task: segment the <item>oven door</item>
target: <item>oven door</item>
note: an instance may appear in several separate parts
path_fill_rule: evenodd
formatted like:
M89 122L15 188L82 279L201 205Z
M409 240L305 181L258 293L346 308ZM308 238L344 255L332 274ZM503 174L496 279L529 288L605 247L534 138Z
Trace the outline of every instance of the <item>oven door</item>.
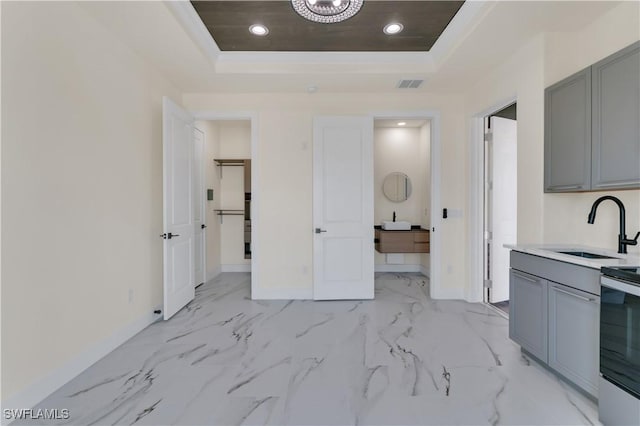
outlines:
M601 280L600 331L600 372L604 378L640 399L640 287L620 280L603 276Z

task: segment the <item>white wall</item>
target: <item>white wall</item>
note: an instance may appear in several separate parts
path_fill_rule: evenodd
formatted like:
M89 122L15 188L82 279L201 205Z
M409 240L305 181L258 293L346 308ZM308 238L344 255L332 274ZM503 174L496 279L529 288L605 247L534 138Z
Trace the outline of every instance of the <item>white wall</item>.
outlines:
M617 250L617 212L614 205L602 205L595 225L588 225L586 221L592 202L601 195L612 194L621 198L627 207L627 222L628 234L640 230L640 191L636 190L573 194L543 194L544 146L544 88L553 83L583 68L632 43L640 38L640 4L636 2L623 2L580 31L538 35L486 75L478 77L473 86L467 91L466 104L467 117L471 117L513 97L517 97L518 111L518 243L577 243ZM629 247L629 252L640 253L640 247Z
M28 408L97 358L129 332L153 319L152 309L162 304L162 163L162 95L168 95L180 101L179 92L75 3L51 2L2 2L2 165L2 309L2 406L9 400L18 405L10 408Z
M409 222L413 225L424 225L427 221L425 213L425 205L429 205L430 185L429 179L430 173L429 153L425 149L429 144L429 133L424 131L425 126L413 128L374 128L374 223L379 226L383 220L391 220L395 210L398 220L404 220ZM386 176L394 172L400 172L406 174L411 181L412 193L406 201L400 202L393 202L387 199L383 192L383 183ZM404 254L404 265L420 265L424 256L420 254ZM375 252L375 265L383 265L387 264L385 254Z
M223 104L226 112L239 111L251 111L257 114L259 152L257 162L260 197L260 210L253 215L259 227L258 267L261 273L255 297L268 297L274 294L312 297L312 244L313 240L312 211L312 139L313 117L319 115L374 115L378 113L434 110L441 112L442 162L450 166L442 168L442 204L446 207L464 210L466 173L465 164L459 161L465 150L463 107L458 96L415 93L364 94L356 96L345 94L319 92L314 94L266 94L258 96L249 94L187 94L182 97L185 105L193 111L218 111ZM463 297L466 273L465 246L465 216L444 221L437 230L442 233L442 263L443 279L436 291L436 297Z

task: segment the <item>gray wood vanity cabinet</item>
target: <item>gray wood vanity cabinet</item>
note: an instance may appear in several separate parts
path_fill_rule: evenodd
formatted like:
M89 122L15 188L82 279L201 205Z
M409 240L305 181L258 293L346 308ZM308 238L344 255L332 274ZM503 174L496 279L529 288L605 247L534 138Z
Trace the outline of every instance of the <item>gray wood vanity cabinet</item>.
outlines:
M567 78L545 89L545 161L544 192L570 192L640 188L640 41Z
M509 336L526 351L596 398L599 367L599 299L600 287L598 270L514 251L511 251Z

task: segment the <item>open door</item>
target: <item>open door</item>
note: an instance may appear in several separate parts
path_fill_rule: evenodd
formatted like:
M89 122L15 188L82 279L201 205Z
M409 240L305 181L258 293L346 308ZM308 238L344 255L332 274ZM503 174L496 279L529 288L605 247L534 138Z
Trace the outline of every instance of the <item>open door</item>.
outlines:
M313 197L314 205L314 300L353 299L372 299L374 295L374 247L373 144L373 121L371 117L317 117L314 121L314 171Z
M517 231L517 124L516 120L494 116L490 117L491 140L490 145L491 159L489 167L491 175L489 188L490 216L489 222L491 227L489 234L491 236L489 245L490 275L491 285L489 291L489 303L496 303L509 300L509 249L504 248L504 244L515 244Z
M163 311L165 320L170 318L195 297L195 267L194 196L194 120L190 113L165 97L163 101L163 227L164 249L163 253L164 267L164 303Z

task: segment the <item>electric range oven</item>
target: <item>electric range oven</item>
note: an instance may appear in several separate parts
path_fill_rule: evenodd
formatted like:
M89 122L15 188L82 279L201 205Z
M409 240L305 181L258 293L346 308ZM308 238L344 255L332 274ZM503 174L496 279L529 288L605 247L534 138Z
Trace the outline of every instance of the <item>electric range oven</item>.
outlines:
M600 361L599 408L600 419L605 425L614 424L631 424L640 425L640 267L603 267L601 271L600 340Z

